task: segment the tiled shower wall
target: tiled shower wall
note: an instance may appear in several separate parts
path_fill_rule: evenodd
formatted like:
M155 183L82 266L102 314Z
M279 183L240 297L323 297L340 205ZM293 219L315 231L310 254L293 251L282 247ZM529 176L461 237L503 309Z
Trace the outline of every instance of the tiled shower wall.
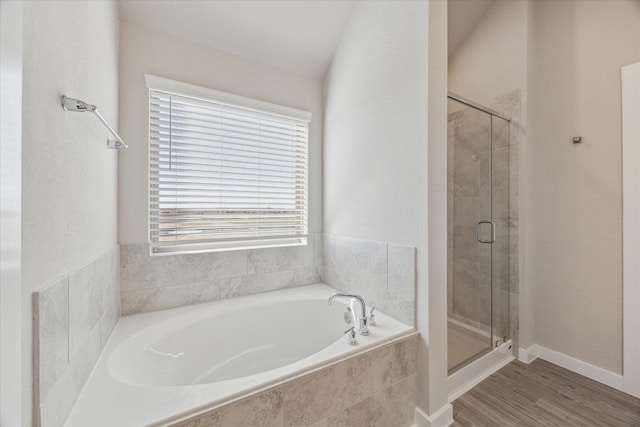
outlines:
M115 246L99 257L43 289L33 293L34 313L34 391L37 417L43 426L54 425L58 426L64 423L120 316L119 261L119 247Z
M487 115L468 108L450 114L448 126L448 231L449 235L448 258L448 307L449 317L479 328L489 324L491 309L491 292L489 279L491 254L489 246L478 243L475 239L475 223L489 213L489 199L492 201L493 219L496 224L496 241L493 245L493 290L494 332L500 336L508 334L517 345L518 335L519 249L518 245L519 213L519 144L521 133L520 91L516 90L497 98L490 107L513 119L509 125L499 119L489 120ZM493 184L489 182L489 135L493 135L492 155L493 159ZM489 192L492 184L493 191L492 200Z
M394 427L407 427L413 425L417 391L417 334L296 378L245 398L173 425L177 427L215 427L238 426L300 427L375 426Z

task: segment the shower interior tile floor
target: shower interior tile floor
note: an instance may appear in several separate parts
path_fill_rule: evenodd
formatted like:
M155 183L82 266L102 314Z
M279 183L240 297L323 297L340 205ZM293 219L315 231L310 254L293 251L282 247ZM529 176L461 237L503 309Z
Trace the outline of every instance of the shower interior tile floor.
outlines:
M623 427L640 427L640 400L631 396L543 360L538 359L527 365L515 360L457 399L453 403L454 420L453 427L543 426L558 427L604 427L608 426Z
M449 320L448 325L448 365L449 369L456 367L467 360L489 349L491 345L490 338L465 328Z

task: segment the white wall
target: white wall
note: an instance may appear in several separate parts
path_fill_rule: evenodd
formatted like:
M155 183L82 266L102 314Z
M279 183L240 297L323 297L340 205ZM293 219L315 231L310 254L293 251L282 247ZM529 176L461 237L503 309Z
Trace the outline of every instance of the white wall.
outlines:
M531 221L527 221L528 214L536 214L533 210L534 202L533 193L530 188L530 183L535 182L537 172L533 166L532 161L533 142L527 144L526 141L532 141L531 131L522 137L524 142L520 158L520 185L521 189L520 202L520 214L523 221L520 232L521 241L519 249L520 261L520 295L519 318L519 347L525 349L535 344L535 288L535 260L532 237L535 232ZM533 9L535 5L535 1L529 0L527 4L527 77L523 108L522 119L529 127L531 118L531 101L527 95L535 93L533 82L531 77L534 64L533 36L534 32L534 16Z
M530 103L529 140L531 144L528 161L532 172L526 184L532 196L526 215L531 224L530 268L535 289L535 337L538 344L616 373L622 371L622 270L621 105L620 67L640 60L640 2L631 0L613 1L569 1L537 2L533 4L532 54L530 66L533 90ZM578 146L571 143L572 136L582 136L584 142Z
M351 20L339 45L325 83L324 192L324 232L333 234L378 241L425 247L426 227L426 191L419 191L426 188L426 52L426 3L420 2L398 3L382 1L357 5Z
M623 67L621 75L622 84L623 134L623 287L623 343L623 359L624 391L640 398L640 332L637 327L640 323L640 313L637 309L640 305L640 236L640 143L640 77L640 62Z
M120 30L121 43L120 58L120 109L121 135L130 148L119 155L119 242L123 244L148 243L148 94L144 78L145 73L270 102L311 112L309 163L310 192L309 209L309 232L322 231L322 195L321 191L322 137L322 87L320 81L285 72L226 53L191 44L123 21Z
M117 129L118 83L118 31L116 3L104 1L79 2L75 1L35 1L24 3L23 122L23 222L22 226L23 312L23 355L31 355L31 297L33 290L40 289L116 245L117 229L117 154L106 148L107 131L93 115L64 112L60 104L60 97L64 94L97 104L107 120ZM23 424L31 425L31 361L27 356L23 361Z
M461 96L490 107L496 97L516 89L524 90L526 86L527 1L495 0L481 19L449 58L448 83L449 90Z
M417 280L419 291L427 288L427 2L358 2L339 45L325 82L324 173L324 232L337 235L417 247Z
M22 121L22 53L23 7L22 2L13 2L1 1L0 6L0 134L0 229L0 329L0 395L0 425L11 426L22 424L22 373L21 288L21 229L22 209L21 184L22 166L21 161L22 139L21 127Z
M426 411L430 417L430 425L447 425L452 418L452 407L448 403L447 370L447 293L447 121L447 21L447 2L442 0L430 0L428 10L428 252L428 280L419 281L417 292L418 327L422 336L426 338L425 346L419 348L420 379L419 386L419 406ZM420 413L416 413L416 425L425 425L420 422Z

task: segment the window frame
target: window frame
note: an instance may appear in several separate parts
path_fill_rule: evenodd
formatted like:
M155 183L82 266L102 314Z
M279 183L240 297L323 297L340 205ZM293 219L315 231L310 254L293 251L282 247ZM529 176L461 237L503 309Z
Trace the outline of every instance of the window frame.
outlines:
M310 140L309 129L312 116L310 112L199 86L152 75L145 73L145 82L148 94L148 101L147 105L148 117L147 136L148 140L147 201L147 234L150 246L150 256L156 256L227 251L290 246L299 246L307 244L309 216L309 150ZM306 144L305 185L306 199L304 203L304 212L301 216L305 221L300 235L291 237L273 238L238 239L232 242L227 239L216 241L211 239L207 242L194 240L186 240L162 243L158 241L154 242L152 238L152 179L151 175L152 167L151 153L153 145L151 133L151 96L152 90L178 96L193 98L197 100L224 104L306 122L307 130Z

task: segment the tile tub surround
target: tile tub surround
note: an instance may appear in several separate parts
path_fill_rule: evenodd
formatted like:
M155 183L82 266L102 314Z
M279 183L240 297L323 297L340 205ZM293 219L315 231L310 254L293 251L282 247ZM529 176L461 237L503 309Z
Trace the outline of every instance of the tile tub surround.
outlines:
M382 427L409 426L413 425L417 388L417 333L410 336L295 378L291 380L182 421L170 425L178 427L267 427L336 427L341 426Z
M248 295L321 282L316 267L318 234L311 233L306 246L298 246L178 255L156 256L149 256L149 244L121 245L120 273L122 306L122 314L127 315L154 311Z
M335 290L323 284L317 284L189 306L121 317L66 424L71 427L134 426L172 423L205 412L236 400L285 383L301 376L369 352L415 335L415 329L380 312L376 326L368 336L358 336L358 345L351 346L344 335L345 325L343 318L347 305L341 301L329 307L327 300Z
M415 249L411 247L355 239L319 233L311 233L307 246L300 246L164 256L149 256L149 245L121 245L121 284L122 314L127 315L178 307L323 282L343 292L350 292L362 295L369 305L376 305L380 310L405 323L414 325L415 277Z
M318 261L320 266L322 282L342 292L360 294L368 305L375 306L385 313L407 324L414 325L415 315L415 248L411 247L363 240L328 234L323 234L322 255Z
M33 294L34 315L34 395L38 425L62 425L67 418L86 381L120 316L119 263L119 247L115 246L96 259L63 277L54 283Z

